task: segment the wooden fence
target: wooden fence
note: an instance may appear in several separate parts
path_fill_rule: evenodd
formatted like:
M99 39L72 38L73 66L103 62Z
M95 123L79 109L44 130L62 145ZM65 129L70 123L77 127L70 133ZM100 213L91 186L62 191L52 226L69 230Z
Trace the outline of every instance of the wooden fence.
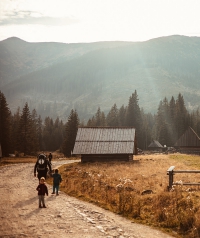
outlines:
M171 166L167 171L167 175L169 175L169 181L168 190L170 190L171 189L173 185L180 185L180 183L176 182L174 182L174 174L179 173L200 173L200 170L182 170L176 171L174 170L175 166ZM200 183L186 183L182 182L181 185L200 185Z

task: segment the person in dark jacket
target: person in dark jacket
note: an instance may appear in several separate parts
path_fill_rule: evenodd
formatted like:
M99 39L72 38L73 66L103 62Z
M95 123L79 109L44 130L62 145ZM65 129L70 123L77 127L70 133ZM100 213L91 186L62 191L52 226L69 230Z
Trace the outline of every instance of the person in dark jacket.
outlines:
M37 187L36 189L38 192L39 204L39 208L46 208L45 201L44 202L45 193L48 197L48 189L45 183L45 178L43 177L40 178L40 183Z
M51 175L53 178L53 190L52 195L53 193L54 195L56 190L56 195L59 195L58 190L59 192L59 186L62 181L62 178L60 174L58 172L60 171L57 169L55 169L55 173Z
M52 158L53 157L50 151L48 158L49 160L50 165L51 164Z
M36 178L36 172L37 170L37 175L39 182L40 180L40 178L43 177L46 179L47 174L48 170L49 170L51 174L51 166L47 158L44 154L40 154L38 157L38 159L34 167L34 175Z

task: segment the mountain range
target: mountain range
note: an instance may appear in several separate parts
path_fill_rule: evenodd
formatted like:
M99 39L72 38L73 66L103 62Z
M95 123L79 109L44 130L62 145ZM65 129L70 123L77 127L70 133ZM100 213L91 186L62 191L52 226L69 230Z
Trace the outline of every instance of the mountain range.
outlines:
M198 86L200 75L200 37L172 36L158 38L143 42L105 42L69 44L52 42L48 43L30 43L15 37L9 38L0 42L0 89L5 95L10 109L14 113L18 107L22 108L27 101L31 110L35 108L38 114L54 118L58 117L65 121L72 108L76 109L81 119L87 119L94 115L99 106L106 114L116 102L118 108L127 105L129 98L136 89L140 108L144 108L144 112L156 113L160 101L166 97L169 101L173 95L175 100L180 92L183 95L187 109L190 110L197 109L200 104L200 87Z

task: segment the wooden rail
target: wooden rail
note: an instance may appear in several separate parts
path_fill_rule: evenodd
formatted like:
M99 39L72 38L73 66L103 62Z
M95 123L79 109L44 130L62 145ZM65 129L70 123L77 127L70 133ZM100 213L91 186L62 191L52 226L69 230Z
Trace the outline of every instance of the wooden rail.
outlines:
M169 175L169 184L168 189L171 189L173 185L180 185L180 183L174 183L173 181L173 177L175 173L200 173L200 170L184 170L174 171L175 166L171 166L167 171L167 175ZM181 185L200 185L200 183L181 183Z

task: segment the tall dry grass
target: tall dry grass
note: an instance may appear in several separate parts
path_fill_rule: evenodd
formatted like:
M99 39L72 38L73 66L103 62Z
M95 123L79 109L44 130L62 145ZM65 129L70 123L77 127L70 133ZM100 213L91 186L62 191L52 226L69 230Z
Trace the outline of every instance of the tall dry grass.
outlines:
M0 159L0 166L15 164L20 163L34 163L38 160L37 159L36 157L19 157L21 158L15 157L4 157Z
M134 157L135 161L131 162L88 163L76 163L62 166L59 171L64 179L60 189L66 192L66 193L94 203L98 205L135 221L170 231L176 232L176 237L200 237L200 204L199 200L200 194L199 186L182 186L180 181L189 182L200 182L200 174L175 174L174 181L179 181L180 185L174 187L172 191L167 191L168 183L167 169L174 164L175 170L200 169L200 156L194 156L177 154L169 155L155 154L153 155L139 155Z
M36 163L37 159L37 155L41 154L41 153L46 155L48 158L50 151L40 151L34 156L29 156L31 155L23 156L25 155L21 156L11 157L6 157L0 158L0 166L9 165L9 164L26 163ZM63 154L58 151L53 151L55 152L51 152L53 156L53 157L52 161L57 160L67 159L66 158L66 157ZM74 158L67 158L68 159L70 160L71 159L75 160L76 158L72 157Z

